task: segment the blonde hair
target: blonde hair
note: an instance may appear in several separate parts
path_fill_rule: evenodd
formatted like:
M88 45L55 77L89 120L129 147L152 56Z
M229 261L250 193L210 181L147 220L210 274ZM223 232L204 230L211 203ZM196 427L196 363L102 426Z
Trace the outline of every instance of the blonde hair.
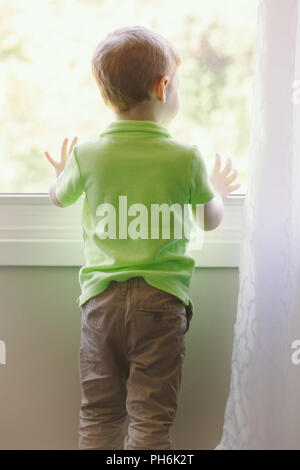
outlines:
M104 101L121 111L127 111L137 104L151 98L150 94L157 80L167 73L171 78L181 61L175 49L164 37L146 28L139 26L131 26L117 29L109 34L98 45L93 55L92 62L92 70Z

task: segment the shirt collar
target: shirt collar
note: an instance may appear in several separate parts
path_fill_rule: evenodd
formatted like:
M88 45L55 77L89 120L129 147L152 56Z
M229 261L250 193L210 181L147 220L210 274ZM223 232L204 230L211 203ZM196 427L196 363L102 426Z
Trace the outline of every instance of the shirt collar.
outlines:
M99 134L99 138L107 134L117 133L124 132L128 133L135 132L139 132L155 134L163 135L166 137L172 137L170 133L167 128L153 121L139 120L116 120L109 124L104 131Z

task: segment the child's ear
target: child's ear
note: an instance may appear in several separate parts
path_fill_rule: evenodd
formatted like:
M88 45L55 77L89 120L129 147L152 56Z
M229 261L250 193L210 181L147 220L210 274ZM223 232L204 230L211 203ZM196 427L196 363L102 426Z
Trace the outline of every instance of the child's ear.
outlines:
M168 85L169 81L169 77L166 75L164 75L157 81L155 89L156 93L157 99L163 103L167 102L166 101L166 89Z

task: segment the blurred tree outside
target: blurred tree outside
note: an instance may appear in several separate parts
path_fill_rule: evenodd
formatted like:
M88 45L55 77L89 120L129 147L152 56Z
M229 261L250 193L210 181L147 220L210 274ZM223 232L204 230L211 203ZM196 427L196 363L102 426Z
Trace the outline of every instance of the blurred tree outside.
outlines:
M183 142L196 144L205 158L210 171L216 151L225 159L231 157L233 164L240 172L239 179L242 185L238 193L247 193L247 174L251 117L252 81L256 26L256 1L240 0L185 0L84 0L0 0L0 193L47 193L49 186L56 175L43 154L46 149L58 160L63 138L78 135L80 141L97 138L101 131L113 120L113 116L103 103L91 73L91 57L99 41L110 31L119 27L139 24L159 32L172 42L183 60L179 70L181 109L170 126L171 135Z

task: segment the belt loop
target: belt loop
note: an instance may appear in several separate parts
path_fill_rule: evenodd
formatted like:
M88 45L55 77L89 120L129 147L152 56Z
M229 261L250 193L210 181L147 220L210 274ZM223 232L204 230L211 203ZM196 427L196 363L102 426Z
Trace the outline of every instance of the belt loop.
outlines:
M127 291L127 284L128 280L125 280L121 282L121 293L122 295L126 295Z

